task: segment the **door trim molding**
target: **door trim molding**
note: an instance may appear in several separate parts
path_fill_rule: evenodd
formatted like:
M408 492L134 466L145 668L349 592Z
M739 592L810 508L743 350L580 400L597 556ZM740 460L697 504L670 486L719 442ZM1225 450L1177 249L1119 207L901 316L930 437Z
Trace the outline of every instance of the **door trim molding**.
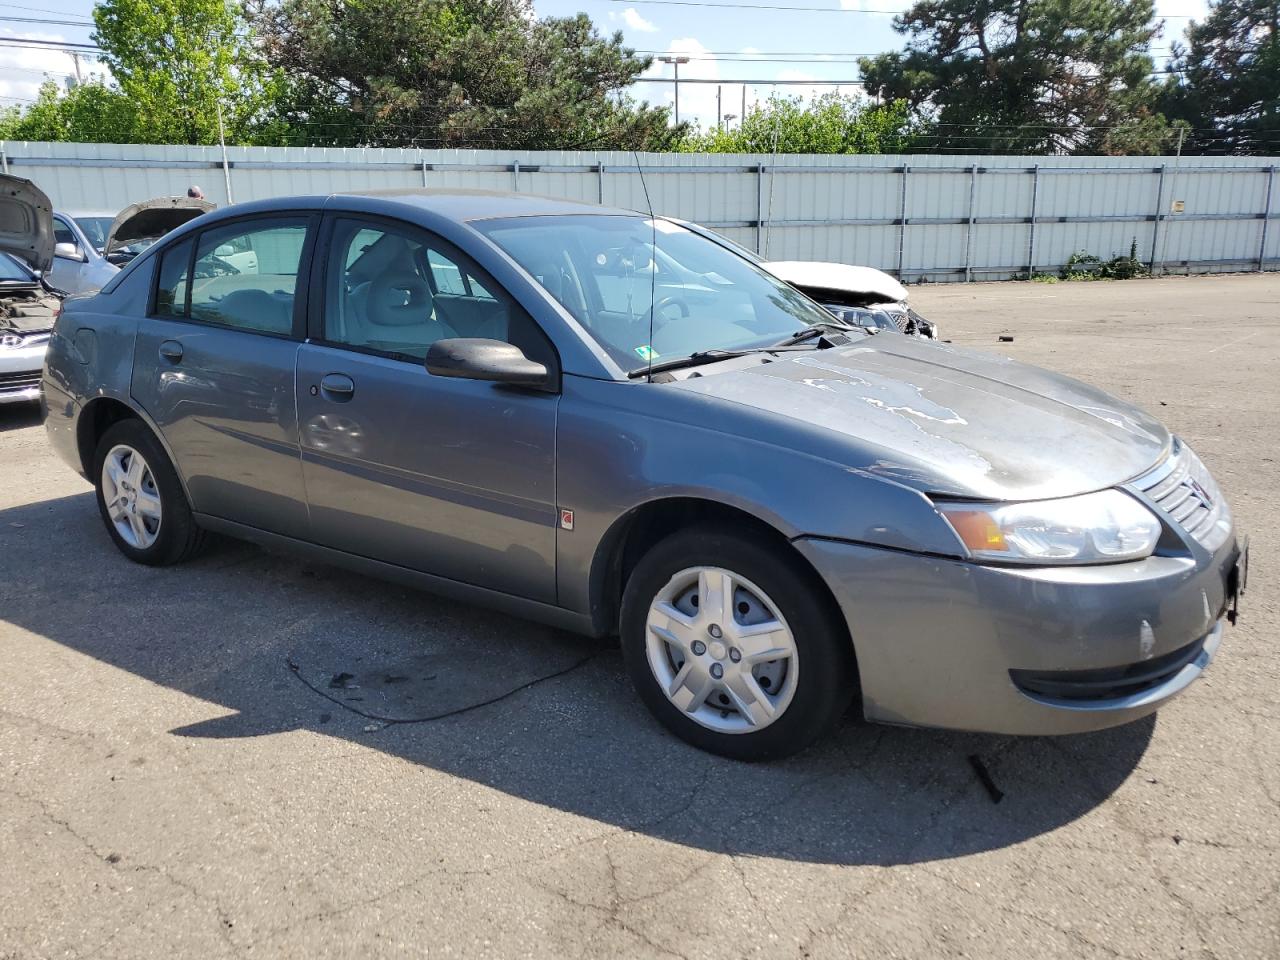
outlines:
M198 513L193 516L199 525L208 530L268 547L280 549L314 561L344 568L378 579L384 580L535 621L560 629L592 637L603 637L607 633L593 625L591 616L553 605L434 575L279 534L221 518Z

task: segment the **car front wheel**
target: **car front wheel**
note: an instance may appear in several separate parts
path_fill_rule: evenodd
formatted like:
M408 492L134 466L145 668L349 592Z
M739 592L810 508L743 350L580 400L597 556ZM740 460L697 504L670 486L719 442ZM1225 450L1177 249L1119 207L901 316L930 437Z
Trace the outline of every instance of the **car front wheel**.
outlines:
M638 563L626 584L621 617L622 646L629 673L642 699L659 720L679 736L702 749L741 760L769 760L798 752L834 727L856 693L856 672L849 638L820 582L785 547L764 544L731 532L692 530L674 534L650 550Z

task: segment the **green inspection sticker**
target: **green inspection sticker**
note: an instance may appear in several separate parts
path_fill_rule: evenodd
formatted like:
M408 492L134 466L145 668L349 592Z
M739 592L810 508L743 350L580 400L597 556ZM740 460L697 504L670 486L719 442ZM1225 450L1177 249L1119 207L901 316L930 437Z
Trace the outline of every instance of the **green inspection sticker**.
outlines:
M646 344L637 346L634 350L640 357L644 361L648 362L658 358L659 354Z

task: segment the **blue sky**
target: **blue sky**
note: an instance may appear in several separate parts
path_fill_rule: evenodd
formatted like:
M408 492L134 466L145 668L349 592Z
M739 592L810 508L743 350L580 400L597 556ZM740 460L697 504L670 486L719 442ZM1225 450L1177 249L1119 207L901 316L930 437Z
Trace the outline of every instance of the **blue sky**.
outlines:
M740 115L744 89L748 105L777 92L809 96L834 89L831 81L856 79L855 56L900 48L904 40L891 27L892 13L909 7L907 0L740 0L745 3L823 7L823 11L726 9L646 3L639 0L534 0L540 17L587 12L603 32L622 30L627 44L638 50L689 56L690 62L680 67L681 79L709 79L719 84L682 84L680 92L681 117L707 125L715 124L717 85L722 89L722 113ZM0 36L89 43L92 0L16 0L0 4L0 17L72 20L78 25L42 24L0 19ZM52 50L1 48L0 57L0 104L10 105L31 99L46 75L64 83L75 67L72 57ZM1203 18L1207 0L1155 0L1159 14L1169 18L1152 51L1160 60L1172 40L1181 36L1189 17ZM671 104L673 95L671 83L641 83L635 89L635 95L654 103ZM671 78L673 67L657 62L646 76ZM100 71L92 61L80 61L82 73ZM780 80L803 81L803 85L773 85Z

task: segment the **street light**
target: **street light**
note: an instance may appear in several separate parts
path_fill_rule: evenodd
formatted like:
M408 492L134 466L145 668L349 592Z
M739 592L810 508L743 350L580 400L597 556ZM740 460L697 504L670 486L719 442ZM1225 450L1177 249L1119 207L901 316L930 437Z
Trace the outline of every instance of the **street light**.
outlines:
M673 65L674 75L674 114L675 124L678 126L680 122L679 107L679 65L686 64L691 60L688 56L668 56L659 56L658 61Z

